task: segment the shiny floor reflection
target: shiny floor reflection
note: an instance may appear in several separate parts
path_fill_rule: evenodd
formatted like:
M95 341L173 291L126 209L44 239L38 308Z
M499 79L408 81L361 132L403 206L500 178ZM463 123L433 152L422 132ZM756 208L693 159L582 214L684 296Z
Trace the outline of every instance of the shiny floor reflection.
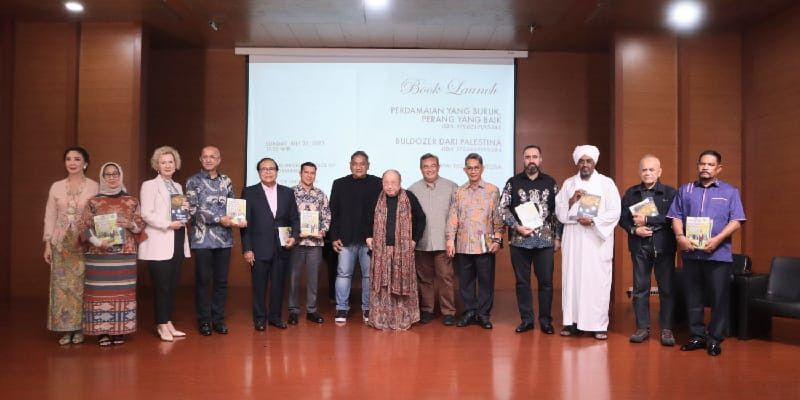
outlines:
M229 299L229 334L203 337L196 333L191 290L181 290L175 324L190 335L174 343L159 342L149 321L152 317L149 294L141 294L140 330L122 346L101 349L91 337L83 345L57 346L57 336L44 330L46 299L18 300L0 305L0 386L6 399L176 398L230 399L247 398L332 399L339 398L511 399L517 398L618 399L714 397L719 398L799 398L796 364L800 356L800 323L775 318L773 340L725 340L721 357L713 358L700 351L682 354L677 347L663 348L656 339L635 346L627 341L633 329L633 316L628 302L615 306L608 341L598 341L590 337L568 338L558 337L560 315L557 311L556 335L544 335L538 329L521 335L513 332L518 320L513 290L497 291L493 329L444 327L439 320L404 332L382 332L364 326L357 312L344 327L332 323L332 306L323 300L326 322L320 326L301 318L299 324L282 331L268 326L266 332L254 332L249 315L249 289L234 288ZM685 327L678 330L678 342L686 341ZM561 310L557 298L554 310Z

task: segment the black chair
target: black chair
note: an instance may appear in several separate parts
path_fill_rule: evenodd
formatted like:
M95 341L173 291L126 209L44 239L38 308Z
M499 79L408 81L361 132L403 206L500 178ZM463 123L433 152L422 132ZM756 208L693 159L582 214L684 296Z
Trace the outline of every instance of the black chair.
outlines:
M779 256L772 259L769 275L763 277L758 281L753 283L748 301L749 311L751 317L748 326L749 331L747 336L769 334L771 330L771 317L775 316L800 319L800 257L785 257Z

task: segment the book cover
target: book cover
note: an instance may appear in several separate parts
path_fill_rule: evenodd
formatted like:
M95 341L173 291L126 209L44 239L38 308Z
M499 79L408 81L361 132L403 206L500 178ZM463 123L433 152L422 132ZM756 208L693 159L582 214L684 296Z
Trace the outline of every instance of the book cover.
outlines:
M302 236L314 236L319 235L319 211L311 210L301 210L300 213L300 227Z
M226 216L230 217L232 221L237 224L246 221L246 199L240 199L228 198L226 202Z
M577 217L580 218L588 217L591 218L597 217L599 210L601 200L601 196L587 193L580 197L578 205Z
M651 197L648 197L643 200L629 207L630 212L633 214L640 214L644 215L648 217L654 217L659 215L657 207L655 203Z
M107 241L112 245L120 245L124 243L124 228L117 226L117 215L115 212L110 214L102 214L94 216L93 219L95 230L95 235L102 241Z
M516 213L522 225L528 228L535 229L539 228L543 225L543 221L536 205L534 202L527 202L520 205L515 208Z
M186 196L181 194L172 194L171 197L171 220L186 223L189 219L189 214L188 210L183 208L182 205L186 200Z
M291 227L278 227L279 238L281 247L282 246L286 246L289 238L292 237L292 231Z
M708 217L687 217L686 220L685 234L695 248L701 249L706 247L711 236L711 232L713 227L713 220Z

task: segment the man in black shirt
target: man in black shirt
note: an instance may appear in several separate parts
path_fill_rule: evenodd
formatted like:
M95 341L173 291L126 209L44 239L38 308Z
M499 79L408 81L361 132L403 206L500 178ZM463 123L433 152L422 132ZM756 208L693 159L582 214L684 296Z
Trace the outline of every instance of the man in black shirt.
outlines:
M370 257L366 243L368 232L367 218L374 210L377 198L382 189L381 178L367 174L369 163L367 153L357 150L351 157L350 165L351 175L336 179L333 183L331 192L330 207L332 220L329 234L333 248L338 254L337 278L335 283L336 295L336 306L335 323L346 323L349 310L349 298L355 264L357 261L361 267L362 281L362 307L364 323L369 320Z
M640 160L639 167L640 183L628 189L621 200L622 210L619 224L629 235L628 244L633 264L633 302L637 329L629 340L634 343L641 343L649 337L650 331L649 299L651 282L649 277L654 267L659 292L660 304L660 314L659 323L661 330L661 343L666 346L673 346L675 342L672 330L674 305L673 282L675 275L675 262L676 242L671 227L671 219L666 217L677 190L661 183L659 179L662 172L659 159L652 155L646 155ZM630 208L634 207L635 213Z

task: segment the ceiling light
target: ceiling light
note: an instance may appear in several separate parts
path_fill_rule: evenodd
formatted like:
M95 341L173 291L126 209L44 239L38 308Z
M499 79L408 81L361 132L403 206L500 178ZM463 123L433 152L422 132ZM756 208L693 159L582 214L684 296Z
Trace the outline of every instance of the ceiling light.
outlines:
M669 26L678 31L687 31L696 29L700 24L705 10L703 4L697 1L691 0L684 0L671 3L667 9L667 22Z
M364 0L365 9L366 8L372 10L381 10L386 9L389 3L389 0Z
M64 3L65 8L69 11L75 13L79 13L84 11L84 7L80 2L74 1L68 1Z

